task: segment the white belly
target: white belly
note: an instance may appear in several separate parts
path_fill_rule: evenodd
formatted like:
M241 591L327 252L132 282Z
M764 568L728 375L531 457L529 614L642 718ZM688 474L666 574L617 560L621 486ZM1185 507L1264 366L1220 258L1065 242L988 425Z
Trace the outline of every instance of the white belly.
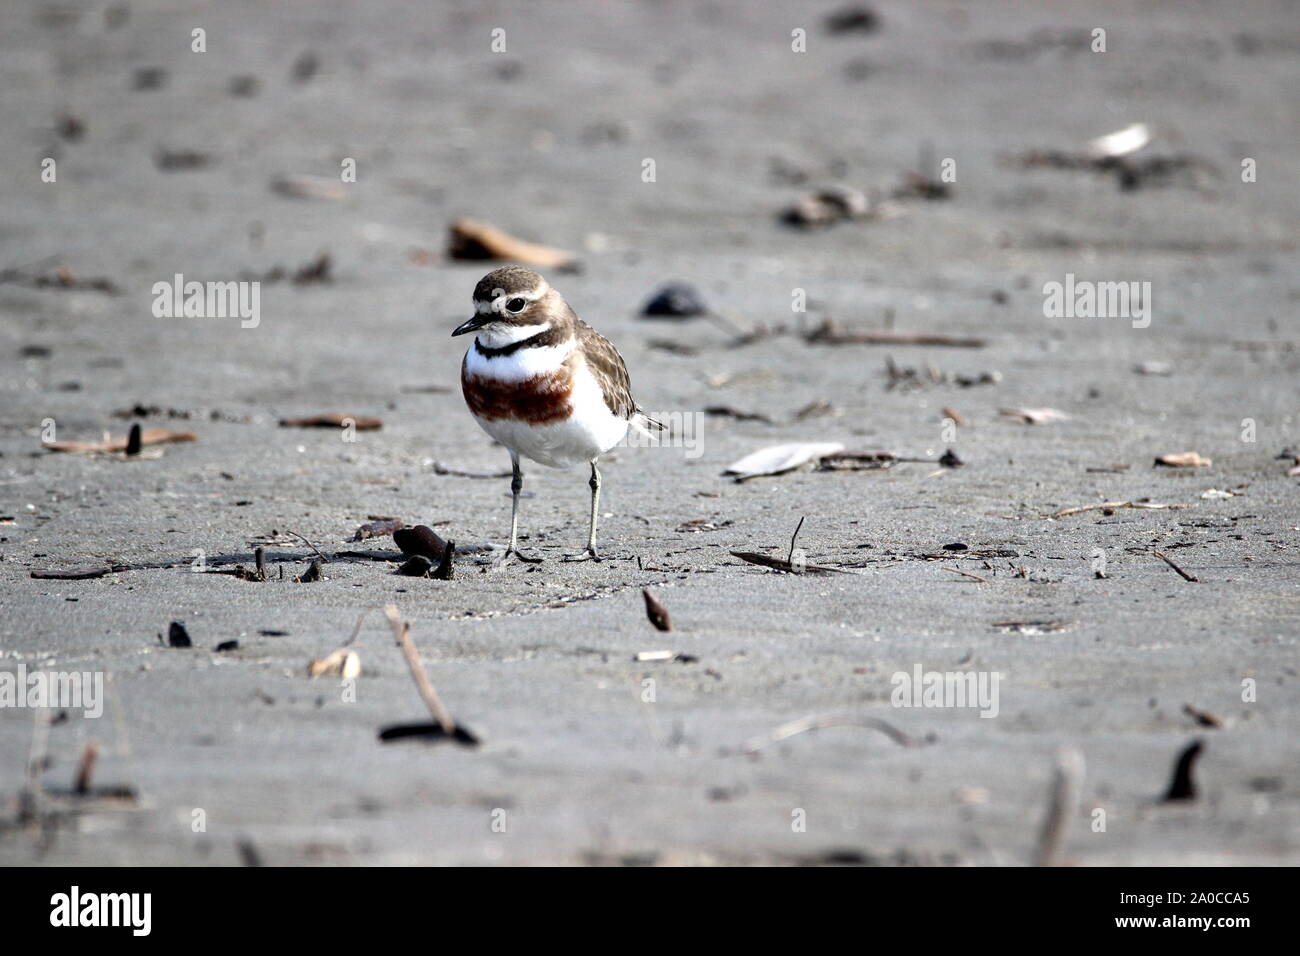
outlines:
M488 434L521 456L550 467L562 468L589 462L617 444L626 434L628 423L609 414L607 422L593 423L575 417L560 423L540 426L506 420L487 422L480 419L479 423Z
M475 416L480 426L495 439L519 455L546 466L561 468L589 462L623 441L629 426L628 421L610 412L598 383L582 362L574 371L574 385L569 399L573 414L565 420L549 424L536 425L504 418L489 421ZM487 374L505 380L518 380L559 365L568 350L558 350L545 358L550 361L538 362L539 356L512 355L485 362L471 350L467 361L471 372L481 375ZM526 350L535 353L543 350Z

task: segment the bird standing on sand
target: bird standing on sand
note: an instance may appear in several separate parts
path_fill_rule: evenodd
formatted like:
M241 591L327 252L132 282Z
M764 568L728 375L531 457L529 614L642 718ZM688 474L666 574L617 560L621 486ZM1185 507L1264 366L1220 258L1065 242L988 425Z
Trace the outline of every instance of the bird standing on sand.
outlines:
M452 336L477 333L462 363L462 390L469 409L482 429L509 449L512 463L512 506L510 540L501 564L512 556L529 561L517 551L518 509L523 480L520 456L550 467L562 468L585 462L590 463L591 512L586 552L565 560L597 559L596 536L601 479L596 460L623 439L630 427L648 435L646 426L662 427L646 417L631 395L629 375L622 357L610 342L576 316L563 297L539 273L513 265L493 271L479 281L473 293L476 314L453 331Z

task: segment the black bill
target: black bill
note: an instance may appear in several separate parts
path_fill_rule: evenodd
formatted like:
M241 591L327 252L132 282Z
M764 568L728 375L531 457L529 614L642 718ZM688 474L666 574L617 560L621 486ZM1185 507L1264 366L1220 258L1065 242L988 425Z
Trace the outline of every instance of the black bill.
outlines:
M451 334L453 337L476 331L491 321L492 316L485 313L480 313L469 319L454 329Z

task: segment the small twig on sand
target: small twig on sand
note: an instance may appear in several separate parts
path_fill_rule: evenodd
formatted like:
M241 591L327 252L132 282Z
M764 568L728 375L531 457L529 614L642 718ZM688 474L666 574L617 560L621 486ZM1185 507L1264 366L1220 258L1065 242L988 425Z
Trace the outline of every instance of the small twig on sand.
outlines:
M756 564L786 572L816 574L825 573L858 574L854 570L821 565L807 564L801 565L798 571L789 560L753 552L731 551L731 555L749 563Z
M1045 867L1059 865L1061 853L1065 846L1070 822L1077 810L1085 767L1084 758L1080 752L1071 748L1065 748L1057 753L1054 779L1048 811L1040 836L1036 853L1035 865Z
M99 751L99 746L96 741L92 740L87 742L83 751L74 787L75 793L81 796L86 796L90 794L94 768Z
M806 518L806 516L801 516L800 520L792 536L789 553L787 560L787 564L793 566L793 556L795 548L795 543Z
M285 529L287 533L301 540L311 548L325 563L329 563L331 559L324 554L304 536L291 530Z
M754 331L735 319L732 315L710 310L705 312L704 317L718 326L722 329L735 335L742 339L753 335Z
M30 577L34 579L79 580L94 579L123 570L127 570L126 566L115 565L111 566L104 566L62 569L34 570L30 571Z
M802 733L837 726L857 726L880 731L900 746L909 747L922 746L925 742L912 737L883 720L870 717L847 715L811 715L779 726L763 737L755 738L745 745L743 752L752 756L768 745Z
M975 337L958 337L941 334L914 334L891 332L867 332L842 330L828 318L820 325L807 332L804 337L809 344L843 345L850 344L885 345L912 345L969 348L983 348L986 344L986 339Z
M1198 794L1193 775L1194 767L1204 745L1200 739L1194 741L1179 754L1169 788L1163 798L1166 802L1174 801L1194 800Z
M1168 509L1173 510L1189 508L1195 506L1191 504L1157 503L1146 501L1114 501L1063 509L1045 516L1049 518L1057 518L1084 512L1096 510L1116 510L1124 508L1145 509Z
M341 646L344 647L350 646L357 638L363 623L373 608L363 612L359 617L353 631L350 636Z
M454 580L454 563L456 548L454 540L448 539L445 544L442 556L430 573L433 578L439 580Z
M991 583L989 579L967 571L957 568L945 566L941 566L942 569L948 571L971 578L982 583Z
M1183 712L1193 719L1199 726L1219 729L1224 727L1224 721L1213 713L1200 709L1189 703L1183 706Z
M433 473L442 476L450 476L477 479L498 479L511 477L512 472L499 472L493 473L471 472L450 468L435 460L432 466Z
M44 792L42 780L45 764L51 716L49 712L40 708L33 708L33 730L27 769L27 785L20 797L19 820L25 823L41 819L41 805Z
M264 865L261 855L252 839L245 838L238 841L236 847L240 860L242 866L249 867L260 867Z
M1156 549L1150 549L1150 553L1160 558L1165 562L1186 581L1194 583L1199 583L1199 578L1187 572L1161 551Z
M421 697L448 737L455 737L456 725L450 714L442 703L429 679L409 634L409 624L402 621L397 608L391 604L386 606L385 611L394 635L396 642L401 649Z

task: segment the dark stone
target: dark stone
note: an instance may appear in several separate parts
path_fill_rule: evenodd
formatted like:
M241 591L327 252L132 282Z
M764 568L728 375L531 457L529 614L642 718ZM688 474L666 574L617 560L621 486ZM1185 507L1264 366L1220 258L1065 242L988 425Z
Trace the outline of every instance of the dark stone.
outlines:
M688 318L706 315L709 311L698 292L693 286L683 283L670 283L660 288L650 299L643 308L643 315L649 317Z
M428 577L434 563L426 557L418 554L410 557L398 570L399 575L413 577Z
M175 648L185 648L192 647L192 641L183 623L178 621L172 621L169 627L168 636L168 646Z

